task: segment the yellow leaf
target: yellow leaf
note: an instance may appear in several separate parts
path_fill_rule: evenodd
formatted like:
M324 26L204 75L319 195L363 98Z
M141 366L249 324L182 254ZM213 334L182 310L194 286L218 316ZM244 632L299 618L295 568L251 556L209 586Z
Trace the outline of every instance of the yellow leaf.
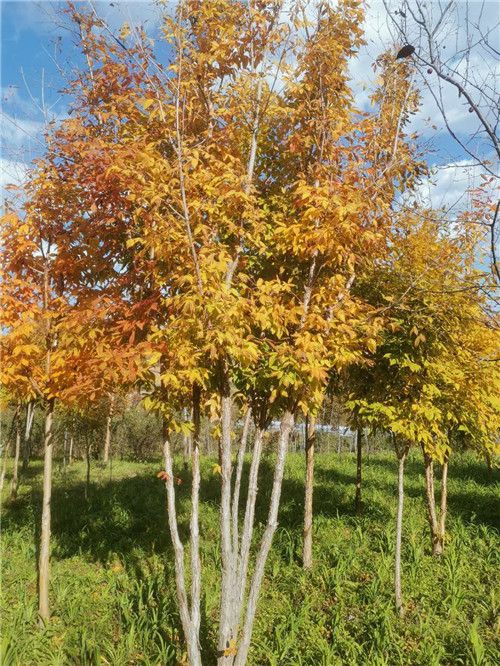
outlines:
M229 656L236 655L237 653L236 639L231 639L228 646L224 651L224 656Z
M212 473L221 475L222 474L222 470L220 465L219 464L215 464L212 469Z

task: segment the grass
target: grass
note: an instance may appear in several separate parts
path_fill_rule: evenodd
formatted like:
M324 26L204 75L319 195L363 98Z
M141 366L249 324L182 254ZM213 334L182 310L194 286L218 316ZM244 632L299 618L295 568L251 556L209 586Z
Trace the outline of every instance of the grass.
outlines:
M442 561L431 558L423 498L422 464L417 456L410 458L407 471L403 561L403 587L407 612L402 620L394 613L392 576L396 477L396 463L393 454L371 455L364 465L364 514L358 518L353 512L355 461L353 455L319 454L316 469L313 571L303 572L300 561L304 458L299 454L290 454L287 464L278 529L269 560L259 605L249 663L266 665L432 665L461 664L484 666L500 663L498 633L500 541L497 529L498 487L488 478L484 465L468 455L450 462L449 499L449 538ZM94 464L88 502L85 498L85 467L79 462L55 472L53 500L53 539L51 601L54 616L46 629L38 630L36 614L36 562L41 490L41 463L35 462L24 479L16 502L4 502L2 522L2 665L180 664L184 660L175 596L171 547L167 533L163 484L155 476L160 464L115 462L111 472ZM204 459L202 477L202 553L203 565L202 636L205 664L211 665L215 647L220 553L217 528L219 479L212 474L213 460ZM272 473L272 459L263 462L257 532L263 529ZM181 535L187 537L189 481L179 487Z

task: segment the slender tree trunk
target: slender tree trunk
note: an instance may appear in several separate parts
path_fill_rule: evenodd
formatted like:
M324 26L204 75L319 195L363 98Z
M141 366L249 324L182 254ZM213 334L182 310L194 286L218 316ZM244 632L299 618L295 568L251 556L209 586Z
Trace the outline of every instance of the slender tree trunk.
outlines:
M51 509L52 475L53 445L53 417L55 400L51 397L47 403L45 416L44 435L44 459L43 482L42 510L40 543L38 581L39 613L40 623L42 627L50 618L49 592L50 564Z
M72 433L70 436L69 448L68 459L68 465L71 465L73 458L73 452L74 436Z
M434 474L434 467L432 457L424 451L424 457L426 484L426 500L429 526L430 530L433 555L438 556L443 555L444 546L445 530L447 507L447 482L448 458L445 459L442 469L441 492L441 499L439 515L436 509Z
M305 436L306 434L305 450L306 466L305 489L304 525L303 532L303 567L308 570L312 565L312 539L313 517L313 497L314 475L314 461L316 430L316 425L315 418L307 416L306 421Z
M188 657L190 666L202 666L198 637L190 616L185 580L184 559L184 549L178 531L175 501L175 491L172 456L168 432L164 423L164 444L163 448L165 464L165 481L167 493L167 508L169 528L173 546L176 589L181 622L187 646Z
M91 444L89 441L88 435L86 435L86 478L85 495L85 499L89 502L90 486L90 482L91 460Z
M232 615L232 636L236 637L240 623L243 609L248 571L249 559L253 533L255 513L256 500L258 492L258 476L261 458L264 434L264 428L258 425L255 431L252 458L249 473L246 506L239 550L237 553L237 565L236 584L234 588L234 605Z
M191 502L190 534L191 542L191 613L192 629L195 639L199 644L201 585L201 565L199 549L199 503L200 481L201 477L200 472L200 408L201 394L199 385L195 384L193 388L193 435L192 458L192 479Z
M231 510L233 547L233 551L237 559L239 544L239 528L238 524L239 502L242 474L247 441L250 428L252 412L248 406L245 414L242 434L238 451L236 473L235 483L234 487Z
M398 466L398 501L397 508L396 531L395 564L395 592L396 610L402 616L404 613L401 582L401 556L402 534L403 516L404 494L404 471L407 452L407 448L402 448L397 451L399 465Z
M218 646L219 663L226 664L224 652L230 648L231 642L234 638L231 633L232 629L232 615L233 607L232 603L235 583L235 560L232 548L231 527L231 479L232 471L231 446L232 398L228 381L224 380L225 385L221 397L221 435L220 456L221 478L221 502L220 527L222 570Z
M5 480L8 458L10 452L10 448L13 434L19 417L20 409L20 403L18 403L15 411L13 417L9 431L7 436L5 445L2 443L1 453L3 457L2 462L2 470L0 476L0 493L3 489Z
M360 514L362 510L362 429L358 428L356 432L356 449L357 457L356 480L355 503L355 510L356 514Z
M115 395L111 394L110 398L108 412L106 419L106 426L104 447L103 456L103 463L108 464L110 452L111 443L112 425L112 420L114 411Z
M487 467L487 472L488 480L491 481L493 477L493 470L492 459L491 455L489 451L486 451L485 455L486 459Z
M16 418L15 435L15 450L13 466L13 472L11 484L11 499L15 499L17 495L19 483L19 462L21 446L21 425L20 420L21 416L20 409Z
M24 472L28 469L30 453L30 441L34 417L35 409L35 401L31 401L27 403L26 414L26 423L22 453L23 460L22 469Z
M267 559L274 535L278 525L277 520L280 499L282 486L284 469L290 434L294 423L294 417L292 412L285 412L283 416L280 433L277 456L275 466L271 498L266 528L259 549L251 582L241 640L237 654L234 662L235 666L244 666L247 661L257 604Z
M444 543L446 531L447 499L447 489L448 467L448 455L444 460L442 468L441 489L440 517L439 524L440 529L441 549L442 553L444 549Z

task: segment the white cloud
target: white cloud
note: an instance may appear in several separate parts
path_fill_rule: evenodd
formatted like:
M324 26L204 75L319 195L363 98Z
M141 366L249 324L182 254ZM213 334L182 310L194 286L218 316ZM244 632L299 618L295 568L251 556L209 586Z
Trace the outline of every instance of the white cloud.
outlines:
M423 182L417 189L416 194L419 201L424 204L437 208L443 207L457 212L469 207L471 198L470 191L481 183L481 176L485 169L469 160L459 160L433 169L430 177Z
M43 137L44 123L24 118L18 118L2 111L0 115L0 137L3 148L16 149L22 146L25 146L31 142L37 144L43 143Z
M0 156L0 199L3 200L7 198L12 199L18 198L15 192L6 191L6 185L12 185L21 186L26 182L29 166L25 162L6 159Z

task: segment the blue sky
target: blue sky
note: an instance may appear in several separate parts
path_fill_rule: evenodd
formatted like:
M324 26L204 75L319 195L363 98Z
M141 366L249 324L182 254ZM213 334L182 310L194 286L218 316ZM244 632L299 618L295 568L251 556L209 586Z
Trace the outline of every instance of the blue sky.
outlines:
M22 0L1 0L1 109L0 140L2 173L0 187L7 182L20 181L25 177L26 165L43 150L44 109L49 119L58 122L66 116L69 99L61 93L65 77L70 76L73 69L83 64L71 34L63 28L59 13L66 4L61 2ZM428 162L440 166L430 180L422 184L422 195L431 198L434 204L450 204L457 200L464 202L464 191L476 182L480 171L450 137L423 82L417 82L423 89L422 108L413 122L429 149ZM373 77L371 63L383 49L395 46L382 4L378 0L374 0L368 12L365 28L367 44L351 67L360 105L365 104ZM144 24L151 36L158 36L159 11L155 3L147 0L132 2L110 0L94 3L99 14L105 19L112 30L117 31L125 21L133 25ZM456 91L444 88L444 94L449 96L449 105L454 130L462 137L471 137L477 127L464 102L456 99ZM458 49L466 35L459 14L447 43L449 49ZM498 3L486 3L486 23L498 20ZM486 66L492 68L492 63L476 62L474 66L480 71ZM476 137L474 146L481 145L481 140ZM483 152L488 150L485 145L480 147Z

